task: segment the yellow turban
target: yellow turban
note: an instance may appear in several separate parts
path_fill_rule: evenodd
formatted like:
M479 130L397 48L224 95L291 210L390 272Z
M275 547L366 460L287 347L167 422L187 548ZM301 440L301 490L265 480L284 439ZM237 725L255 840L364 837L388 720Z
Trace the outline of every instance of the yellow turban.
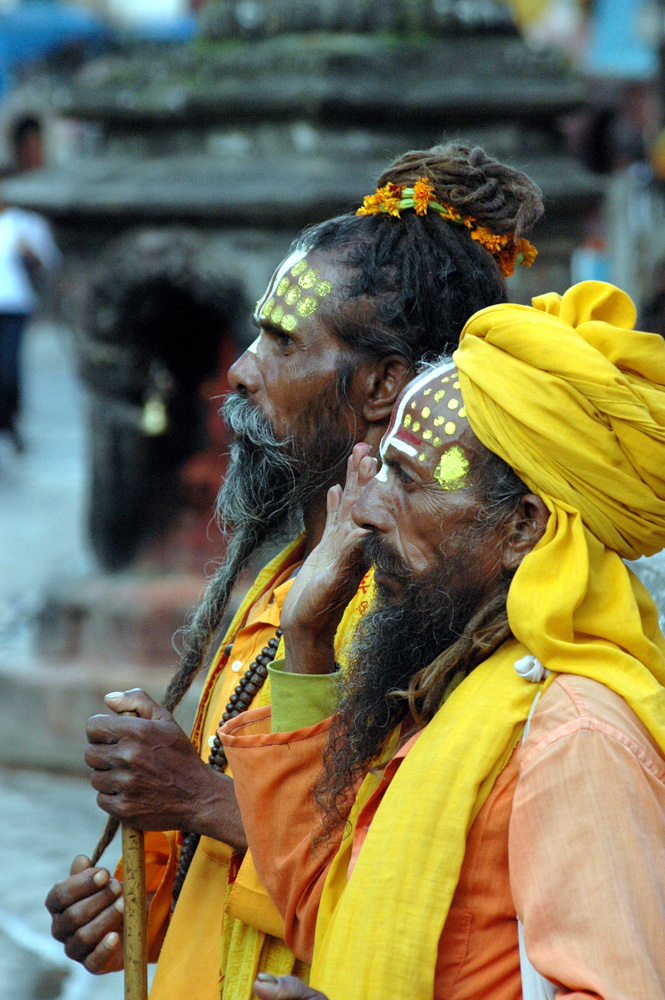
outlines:
M532 307L503 304L479 311L466 323L455 358L470 426L483 444L505 460L552 512L544 536L519 567L508 594L508 616L514 634L548 669L587 675L608 685L624 697L665 749L665 650L653 602L620 557L632 559L665 547L665 342L657 335L634 331L635 311L631 298L610 284L590 281L573 286L562 296L550 294L534 299Z
M552 293L533 300L533 307L503 304L477 312L465 326L456 360L461 376L462 391L472 429L488 448L503 457L536 494L566 502L581 512L585 524L603 543L628 559L655 553L665 546L665 341L658 335L634 331L635 309L629 296L609 284L589 281L578 284L561 296Z

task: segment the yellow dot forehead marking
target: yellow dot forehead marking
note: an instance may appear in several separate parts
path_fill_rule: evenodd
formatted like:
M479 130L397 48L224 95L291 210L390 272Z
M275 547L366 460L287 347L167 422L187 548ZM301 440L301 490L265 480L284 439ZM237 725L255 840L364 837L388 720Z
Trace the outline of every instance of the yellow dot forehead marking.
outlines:
M426 406L422 409L421 414L423 419L425 419L429 418L431 411L429 407Z
M438 427L445 423L445 417L442 416L438 416L434 418L433 422L433 426Z
M307 271L299 277L298 282L301 287L305 289L309 289L314 287L320 279L320 274L317 268L310 267Z
M456 427L455 422L449 421L444 425L444 430L447 435L451 435L455 433Z
M423 395L426 396L430 395L432 391L432 389L433 388L429 387L424 390Z
M422 451L418 456L418 461L421 462L425 462L426 458L426 454Z
M313 296L306 296L296 305L296 310L301 316L306 317L313 315L316 311L318 307L318 300Z
M410 426L412 419L412 418L411 414L406 414L403 420L403 425L406 429Z
M423 432L422 436L423 440L430 440L432 437L432 431L428 429Z
M421 424L417 421L413 423L412 429L413 433L417 433L420 429Z
M462 448L458 445L452 445L442 456L434 473L436 479L444 490L452 490L462 488L465 484L469 468L469 462Z
M257 304L257 314L266 318L270 317L272 322L288 332L295 330L298 325L298 316L305 318L312 316L320 304L320 300L330 294L334 288L332 282L321 279L317 268L310 266L304 254L289 269L290 263L294 259L295 253L281 265L273 281L277 282L272 295L261 311L262 299ZM297 281L291 282L285 274L286 270ZM282 300L278 308L275 308L275 297ZM303 295L303 289L311 291L308 295Z
M445 397L445 390L441 389L436 392L434 396L434 401L438 403L439 402Z
M456 399L450 399L447 405L449 410L450 409L457 409L459 405L459 401Z

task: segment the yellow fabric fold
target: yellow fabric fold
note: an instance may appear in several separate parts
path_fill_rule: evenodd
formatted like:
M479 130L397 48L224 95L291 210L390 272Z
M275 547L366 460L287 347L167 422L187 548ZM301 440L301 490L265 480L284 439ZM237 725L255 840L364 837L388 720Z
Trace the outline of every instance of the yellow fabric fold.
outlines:
M633 331L635 308L626 294L603 282L585 282L560 295L541 296L531 307L503 304L480 311L467 322L455 356L468 423L484 445L503 458L545 503L551 513L544 536L518 568L508 594L508 615L515 639L474 670L450 696L403 761L381 802L348 883L346 876L355 820L376 779L367 780L355 805L350 828L327 878L319 913L311 983L335 1000L361 995L366 1000L423 1000L431 998L438 943L463 861L466 834L517 741L538 688L518 677L512 664L527 651L551 670L583 675L601 682L623 697L665 751L665 646L652 599L621 560L659 551L665 543L665 343L654 335Z
M515 641L506 644L456 688L401 763L380 804L348 883L346 879L357 815L378 785L377 775L368 775L356 800L347 833L326 880L318 916L311 984L333 1000L345 1000L356 995L366 1000L432 998L438 943L460 873L468 831L518 742L526 719L536 695L550 683L550 678L538 686L517 675L513 664L529 651Z
M259 971L269 972L275 975L292 974L307 981L309 968L295 957L282 939L274 934L265 933L269 929L275 932L284 924L269 898L263 897L256 889L261 885L250 854L246 853L234 882L228 882L222 931L220 966L220 995L226 1000L249 1000L253 997L252 984ZM345 610L335 636L335 653L337 661L346 666L352 635L358 621L367 610L373 597L373 577L370 572L361 582L356 594ZM263 570L238 611L222 643L222 648L232 639L244 621L252 605L265 590L268 583L289 560L302 540L302 535ZM270 679L268 678L257 699L260 706L270 704ZM276 652L276 658L284 657L284 644L282 639Z

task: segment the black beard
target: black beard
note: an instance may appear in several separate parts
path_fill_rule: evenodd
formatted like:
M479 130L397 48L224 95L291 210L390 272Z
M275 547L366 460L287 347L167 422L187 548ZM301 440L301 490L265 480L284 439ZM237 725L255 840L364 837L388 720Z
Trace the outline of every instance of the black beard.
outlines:
M415 577L394 553L387 549L378 536L368 535L363 544L368 559L399 582L398 595L377 585L377 601L356 628L341 700L330 731L325 751L323 772L315 790L316 799L324 815L322 835L324 839L347 815L358 785L368 770L382 756L388 736L408 715L408 703L404 694L412 678L459 638L478 605L481 597L477 587L467 588L460 584L460 569L441 557L440 563L426 574Z

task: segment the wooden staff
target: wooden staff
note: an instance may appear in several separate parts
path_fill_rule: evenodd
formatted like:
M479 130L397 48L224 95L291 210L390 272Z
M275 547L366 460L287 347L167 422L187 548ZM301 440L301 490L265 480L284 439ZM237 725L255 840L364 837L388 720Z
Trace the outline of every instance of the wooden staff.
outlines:
M126 824L122 824L123 883L124 897L123 941L124 945L124 1000L147 1000L147 905L145 871L144 833ZM93 868L115 836L119 823L114 817L109 817L92 857ZM137 716L136 712L130 711L119 714Z
M124 942L124 1000L147 1000L147 926L144 840L143 833L123 823L122 831L124 906L123 938Z

